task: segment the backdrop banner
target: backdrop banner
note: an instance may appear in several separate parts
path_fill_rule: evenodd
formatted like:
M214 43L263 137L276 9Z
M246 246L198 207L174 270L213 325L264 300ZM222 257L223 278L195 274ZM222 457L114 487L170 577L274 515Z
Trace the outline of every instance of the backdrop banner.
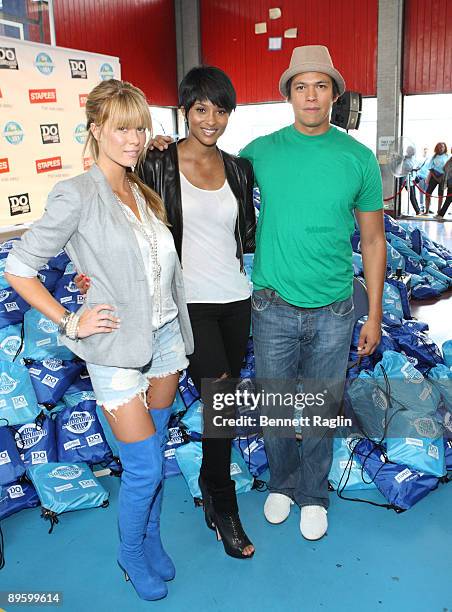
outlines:
M78 174L88 167L91 161L88 157L82 158L83 145L86 139L86 124L84 109L88 92L103 79L120 78L119 58L18 40L12 38L0 37L0 228L30 222L41 217L48 193L56 182Z

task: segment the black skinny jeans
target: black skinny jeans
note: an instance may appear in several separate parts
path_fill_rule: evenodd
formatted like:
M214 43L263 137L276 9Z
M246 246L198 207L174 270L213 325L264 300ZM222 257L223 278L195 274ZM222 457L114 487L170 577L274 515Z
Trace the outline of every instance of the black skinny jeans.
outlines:
M444 217L446 214L450 204L452 203L452 195L448 195L445 200L445 201L440 209L438 213L439 216ZM448 193L452 193L452 185L449 189Z
M194 353L189 356L190 363L189 372L197 389L201 391L201 382L203 378L221 378L225 373L232 378L238 378L246 351L250 328L251 315L250 298L245 300L222 304L213 304L195 303L187 304L194 337ZM215 511L226 512L237 510L237 505L234 482L230 476L231 438L213 438L207 437L202 440L203 457L201 469L201 475L213 499Z

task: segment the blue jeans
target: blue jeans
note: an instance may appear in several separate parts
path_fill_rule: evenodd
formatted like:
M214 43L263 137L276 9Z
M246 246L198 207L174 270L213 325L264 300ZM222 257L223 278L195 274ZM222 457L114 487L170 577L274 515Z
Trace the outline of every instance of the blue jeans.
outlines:
M301 308L288 304L274 290L264 289L252 293L252 321L257 387L267 392L274 392L284 384L284 390L296 394L301 380L304 393L323 394L324 404L303 409L303 416L309 417L311 424L313 415L329 418L337 417L342 399L354 320L353 297L319 308ZM301 446L297 442L294 428L282 436L273 429L264 427L265 446L269 462L270 474L269 490L287 495L299 505L319 505L328 508L328 476L332 459L332 437L335 432L327 427L308 427L303 428ZM287 407L281 407L281 413L287 412ZM261 407L263 415L266 409Z

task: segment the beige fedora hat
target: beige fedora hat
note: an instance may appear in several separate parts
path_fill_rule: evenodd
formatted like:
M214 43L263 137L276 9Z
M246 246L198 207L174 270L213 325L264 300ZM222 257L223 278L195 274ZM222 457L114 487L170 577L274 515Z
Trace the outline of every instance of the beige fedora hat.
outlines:
M282 75L279 82L279 89L283 97L287 96L286 86L288 81L297 74L308 72L320 72L328 75L336 82L341 96L345 90L345 82L341 74L334 68L332 60L327 47L320 45L308 45L294 48L289 67Z

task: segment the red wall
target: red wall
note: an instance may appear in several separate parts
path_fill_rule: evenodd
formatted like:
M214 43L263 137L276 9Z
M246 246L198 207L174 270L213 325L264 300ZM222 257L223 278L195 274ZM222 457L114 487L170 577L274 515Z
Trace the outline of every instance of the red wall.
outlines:
M57 45L120 57L122 78L141 88L147 96L151 105L177 105L176 46L174 12L173 0L55 0L54 4L56 37Z
M334 63L344 76L348 89L360 92L367 96L376 96L376 68L378 13L378 0L272 0L200 0L201 14L202 57L204 63L215 65L225 70L231 78L237 90L239 103L253 103L269 101L282 101L278 89L278 82L282 73L289 65L292 48L307 44L323 44L329 47ZM268 36L279 36L289 27L298 27L298 39L283 39L283 51L268 51ZM254 23L267 21L267 34L254 35ZM281 7L282 17L277 20L269 20L268 8Z
M404 94L452 93L452 0L406 0L405 5L404 67L403 90Z

